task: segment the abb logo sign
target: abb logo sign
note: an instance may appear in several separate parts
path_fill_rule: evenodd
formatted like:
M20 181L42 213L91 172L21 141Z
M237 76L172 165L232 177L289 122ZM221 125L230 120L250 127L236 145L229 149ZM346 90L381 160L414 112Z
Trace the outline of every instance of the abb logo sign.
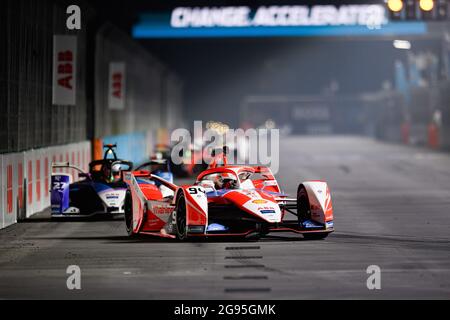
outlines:
M24 178L23 169L23 165L24 164L20 163L18 165L18 178L17 182L18 188L18 203L19 209L22 209L24 204L23 195L23 184Z
M122 99L122 81L123 75L120 73L115 73L114 75L113 73L112 79L113 93L112 91L113 96L119 99Z
M11 165L10 164L7 168L7 213L10 214L12 213L13 209L13 166Z
M111 62L109 69L109 109L114 110L121 110L125 109L125 102L126 76L125 71L126 73L125 63L119 62Z
M72 90L73 88L72 84L73 76L73 52L71 51L67 51L63 52L59 52L58 55L58 64L57 68L58 78L58 85L66 88Z
M76 72L77 40L76 36L56 35L54 37L53 68L53 97L52 101L54 105L76 105Z

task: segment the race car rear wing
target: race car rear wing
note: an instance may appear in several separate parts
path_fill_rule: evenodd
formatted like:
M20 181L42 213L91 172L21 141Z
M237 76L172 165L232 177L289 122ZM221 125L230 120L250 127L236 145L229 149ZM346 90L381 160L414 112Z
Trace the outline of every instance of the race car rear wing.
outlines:
M71 164L68 162L52 162L51 165L52 169L57 168L69 168L74 169L84 174L85 172L80 168L76 166Z

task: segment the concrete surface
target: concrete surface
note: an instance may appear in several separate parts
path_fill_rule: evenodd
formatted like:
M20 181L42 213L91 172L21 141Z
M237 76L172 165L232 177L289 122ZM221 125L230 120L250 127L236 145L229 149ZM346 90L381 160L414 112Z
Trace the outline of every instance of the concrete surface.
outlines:
M75 299L82 298L167 299L256 299L403 298L450 298L450 155L421 149L383 143L364 138L352 137L290 137L281 139L281 169L277 177L287 192L295 193L298 182L308 179L324 179L329 182L334 202L336 232L323 241L303 241L299 235L281 234L256 242L200 242L186 243L150 238L128 240L122 220L54 222L43 215L0 231L0 298L19 298L42 299L52 298ZM70 265L78 265L81 269L81 290L68 290L66 268ZM366 268L370 265L378 265L381 269L381 290L368 290Z

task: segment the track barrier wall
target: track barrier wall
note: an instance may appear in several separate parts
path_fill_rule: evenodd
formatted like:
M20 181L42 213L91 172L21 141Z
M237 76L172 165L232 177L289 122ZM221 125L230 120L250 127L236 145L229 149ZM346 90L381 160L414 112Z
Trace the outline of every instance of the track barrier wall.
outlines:
M0 155L0 179L1 183L0 192L1 205L0 206L0 228L6 227L45 209L50 206L50 188L51 162L69 162L79 167L84 171L88 171L88 165L91 160L91 143L87 141L83 142L30 150L16 153ZM74 180L79 179L76 170L72 169L62 169L63 172L72 174Z

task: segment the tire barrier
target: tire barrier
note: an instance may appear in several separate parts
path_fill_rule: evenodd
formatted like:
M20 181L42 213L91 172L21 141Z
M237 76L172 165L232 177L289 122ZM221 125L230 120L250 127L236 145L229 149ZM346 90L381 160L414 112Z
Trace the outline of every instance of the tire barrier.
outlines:
M88 170L88 165L91 159L91 143L87 141L65 145L39 149L34 149L17 153L0 155L0 197L1 201L0 210L0 228L6 227L45 209L50 205L50 186L51 162L69 162L74 164L84 170ZM71 173L74 178L76 178L76 172L72 169L64 169L63 172Z

